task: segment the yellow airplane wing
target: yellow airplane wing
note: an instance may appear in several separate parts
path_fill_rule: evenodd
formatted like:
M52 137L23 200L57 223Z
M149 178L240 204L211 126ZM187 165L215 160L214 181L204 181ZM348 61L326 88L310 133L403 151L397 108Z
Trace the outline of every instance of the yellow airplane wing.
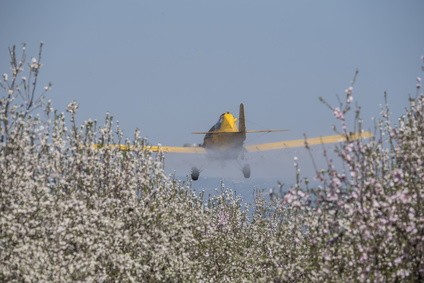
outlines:
M204 148L200 147L176 147L160 146L162 147L156 146L145 146L144 149L146 151L158 152L160 151L170 153L170 152L175 153L191 153L206 154L207 152ZM131 150L135 147L132 145L114 145L106 144L108 145L102 144L93 144L93 148L96 149L104 147L115 148L116 148L120 150Z
M305 146L305 139L298 139L300 140L295 140L279 142L261 144L253 145L247 145L243 147L248 151L246 152L255 152L271 150L288 148ZM328 136L312 138L306 138L308 145L313 145L331 143L341 142L346 141L346 135L334 135L332 136ZM369 132L364 132L362 133L351 133L349 139L350 140L354 140L362 138L370 138L374 136Z
M189 153L206 154L207 152L204 148L200 147L172 147L164 146L159 148L158 146L151 146L153 147L149 147L148 150L156 152L161 150L163 152L183 153Z

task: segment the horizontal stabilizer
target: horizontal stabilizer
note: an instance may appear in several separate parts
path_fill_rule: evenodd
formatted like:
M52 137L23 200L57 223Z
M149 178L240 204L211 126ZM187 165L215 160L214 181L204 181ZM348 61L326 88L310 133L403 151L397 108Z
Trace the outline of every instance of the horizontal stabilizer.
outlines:
M305 139L298 139L300 140L295 140L278 142L261 144L244 146L247 152L255 152L271 150L288 148L299 147L305 146ZM332 136L328 136L312 138L307 138L306 140L308 145L314 145L330 143L343 142L347 140L345 135L334 135ZM349 140L356 140L362 138L370 138L374 136L369 132L364 132L362 133L354 133L350 134Z
M234 131L211 131L209 132L192 132L192 134L211 134L226 133L238 133Z
M291 131L288 129L285 129L281 130L264 130L250 131L246 131L246 133L259 133L272 132L276 132Z
M192 134L209 134L226 133L239 133L241 132L227 131L213 131L209 132L192 132ZM244 131L247 133L259 133L274 132L291 131L287 129L283 129L285 130L267 130L249 131Z

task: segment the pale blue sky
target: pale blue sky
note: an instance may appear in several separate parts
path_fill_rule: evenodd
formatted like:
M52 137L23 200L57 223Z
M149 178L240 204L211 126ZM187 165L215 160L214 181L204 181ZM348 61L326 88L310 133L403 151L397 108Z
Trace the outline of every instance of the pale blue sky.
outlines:
M407 104L408 94L415 95L416 76L423 76L420 57L424 54L424 0L329 1L122 1L2 1L0 12L0 74L8 71L8 46L27 43L28 55L36 56L40 40L44 42L43 66L41 76L41 83L52 82L53 86L49 94L58 109L64 111L65 105L75 98L79 104L79 122L90 118L102 120L108 110L119 121L127 136L131 137L134 129L140 128L142 135L149 137L149 143L179 146L187 142L201 143L203 136L191 135L191 131L207 131L222 112L229 111L237 115L240 101L245 104L248 130L288 128L290 132L270 134L261 137L249 136L247 142L258 143L301 138L305 131L309 137L334 134L330 126L336 122L328 108L317 100L320 95L337 107L336 93L343 96L357 68L360 72L354 90L354 100L362 106L365 125L372 126L371 116L379 116L384 91L388 92L392 112L398 116Z

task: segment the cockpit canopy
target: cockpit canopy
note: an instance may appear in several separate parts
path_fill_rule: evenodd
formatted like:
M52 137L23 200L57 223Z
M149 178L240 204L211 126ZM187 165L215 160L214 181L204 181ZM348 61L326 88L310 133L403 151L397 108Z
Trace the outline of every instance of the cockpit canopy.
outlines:
M215 125L214 124L215 130L219 130L221 126L224 119L224 114L226 113L222 114Z
M218 130L231 132L234 131L238 131L238 128L236 124L237 118L236 118L230 113L228 112L221 114L217 122L209 131L210 132L218 131Z

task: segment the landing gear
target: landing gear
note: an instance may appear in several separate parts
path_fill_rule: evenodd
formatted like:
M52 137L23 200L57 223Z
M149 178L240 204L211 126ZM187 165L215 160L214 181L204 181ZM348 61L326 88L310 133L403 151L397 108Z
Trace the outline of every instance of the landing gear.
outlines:
M245 178L250 178L251 170L250 171L250 166L251 165L247 164L243 166L242 171L243 174Z
M198 179L200 172L198 168L196 167L192 167L191 170L191 177L193 181L199 180Z

